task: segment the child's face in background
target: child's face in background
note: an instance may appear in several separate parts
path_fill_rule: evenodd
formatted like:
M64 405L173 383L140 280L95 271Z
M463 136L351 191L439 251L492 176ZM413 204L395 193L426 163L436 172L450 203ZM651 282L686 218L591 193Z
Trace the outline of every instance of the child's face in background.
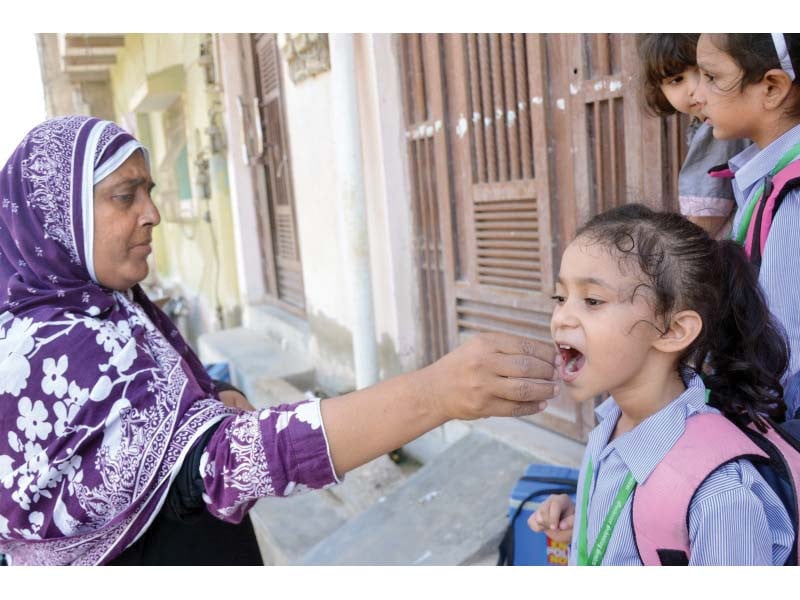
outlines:
M612 254L605 248L578 238L569 245L563 256L554 298L555 306L551 321L551 333L562 359L559 374L571 397L577 401L584 401L606 392L616 395L622 391L634 390L648 382L644 367L652 349L652 343L660 334L653 325L656 320L649 302L649 291L643 287L638 268L630 261L620 262L617 254Z
M718 139L732 139L749 138L758 143L759 121L762 111L755 90L757 84L751 84L740 90L742 70L732 57L715 46L708 34L702 34L698 40L697 51L697 60L700 71L700 80L693 97L700 107L701 116L713 129L713 136Z
M700 118L700 106L694 99L693 94L699 82L699 69L695 66L685 68L687 69L680 73L663 79L660 88L668 102L679 112Z

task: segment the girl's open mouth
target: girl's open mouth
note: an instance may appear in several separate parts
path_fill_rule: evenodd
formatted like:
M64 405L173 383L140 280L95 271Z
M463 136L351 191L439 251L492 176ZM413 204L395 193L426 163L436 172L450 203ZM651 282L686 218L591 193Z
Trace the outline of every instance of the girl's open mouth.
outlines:
M561 377L564 382L568 383L574 380L578 375L585 363L585 356L578 350L566 344L558 344L558 349L562 359L560 370Z

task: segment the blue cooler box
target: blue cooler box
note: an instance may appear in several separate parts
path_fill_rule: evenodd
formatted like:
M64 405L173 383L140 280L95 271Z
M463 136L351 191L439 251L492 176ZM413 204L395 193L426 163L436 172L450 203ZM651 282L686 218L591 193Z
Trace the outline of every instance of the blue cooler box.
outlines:
M509 502L509 527L500 549L501 564L516 565L566 565L568 557L568 545L551 541L544 533L537 533L531 530L527 523L529 517L547 497L553 494L568 493L574 502L579 471L568 467L542 464L532 464L527 467L523 476L519 479L512 492Z

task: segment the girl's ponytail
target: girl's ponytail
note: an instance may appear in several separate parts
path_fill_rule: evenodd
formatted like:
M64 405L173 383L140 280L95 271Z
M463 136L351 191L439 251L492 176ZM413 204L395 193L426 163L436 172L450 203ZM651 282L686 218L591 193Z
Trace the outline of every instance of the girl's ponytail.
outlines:
M784 419L785 407L780 380L788 365L789 348L781 327L771 316L757 279L757 274L740 245L730 240L717 242L717 264L721 288L720 303L706 330L702 345L695 357L705 356L705 384L711 390L710 403L731 418L739 419L745 417L762 427L761 414L780 422Z

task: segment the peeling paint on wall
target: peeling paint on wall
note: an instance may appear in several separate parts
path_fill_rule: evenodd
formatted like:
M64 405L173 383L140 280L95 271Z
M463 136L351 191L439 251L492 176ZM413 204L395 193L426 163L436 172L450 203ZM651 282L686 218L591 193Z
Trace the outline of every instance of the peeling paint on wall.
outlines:
M468 129L468 123L466 118L462 115L459 120L456 130L456 133L459 138L463 138L466 133Z
M513 126L516 120L516 114L514 111L510 110L507 113L507 127L510 127L509 128Z
M538 105L544 104L543 103L543 98L539 96L538 96L531 98L531 103Z
M572 83L570 83L569 87L570 93L571 95L575 95L579 93L580 89L576 84Z
M557 108L561 110L565 110L566 106L565 100L563 98L559 98L558 100L557 98L556 104Z
M312 359L315 366L315 374L317 381L322 389L331 396L346 392L354 389L355 381L353 358L353 343L351 331L336 320L319 311L307 313L310 334Z
M610 82L609 88L611 92L621 89L623 83L617 80L615 80Z
M414 131L409 134L407 131L406 137L416 140L428 137L430 137L434 134L434 130L438 131L441 127L441 122L437 121L435 125L429 125L423 124L417 127Z

